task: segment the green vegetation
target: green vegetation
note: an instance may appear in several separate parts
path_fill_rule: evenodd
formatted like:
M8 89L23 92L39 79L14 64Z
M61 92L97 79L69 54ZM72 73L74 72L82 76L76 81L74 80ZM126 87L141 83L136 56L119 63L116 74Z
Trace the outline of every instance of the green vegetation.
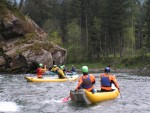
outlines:
M32 51L36 52L38 54L41 50L42 48L48 51L52 50L50 49L53 48L53 44L49 42L47 43L36 43L26 48L29 49Z
M16 46L22 44L26 43L28 41L26 39L22 38L20 39L16 42L15 43Z
M48 43L44 43L42 46L45 50L50 51L53 47L55 45L50 42L47 42Z
M102 61L107 62L107 59L123 59L132 57L136 59L138 57L142 56L140 51L143 51L143 48L147 49L144 54L149 54L149 30L150 26L149 22L149 10L150 12L149 5L149 0L144 0L142 3L141 0L121 0L123 1L115 0L82 0L84 1L78 0L67 0L63 1L59 0L52 1L42 0L42 2L39 0L26 0L24 6L23 13L28 15L39 25L46 30L49 34L49 39L55 43L62 46L67 49L67 62L70 63L72 62L77 63L91 61L89 62ZM42 10L36 10L40 8Z
M103 64L99 62L100 63L95 63L91 62L93 63L88 62L86 63L74 63L66 64L66 68L67 66L69 69L69 66L71 70L71 66L74 65L77 69L81 69L83 65L84 66L88 66L90 70L91 69L97 68L98 69L99 68L100 69L105 67L106 65L107 64Z
M56 31L54 31L50 33L49 38L48 36L49 41L52 41L56 44L60 46L63 46L61 38L58 32Z
M4 50L0 47L0 55L1 57L4 53Z
M17 49L16 52L18 55L22 53L24 51L20 49Z
M32 33L27 33L25 37L27 40L30 40L34 38L36 34L34 32Z
M28 33L24 36L26 37L23 37L17 40L18 41L14 44L17 45L15 46L27 43L29 41L33 40L35 36L35 33Z
M78 67L82 66L81 62L86 62L90 67L95 68L103 66L110 65L117 68L133 68L137 67L141 68L148 64L149 60L150 48L150 6L150 0L144 0L142 3L141 0L78 0L51 0L53 1L45 0L21 0L20 4L23 6L23 10L19 10L32 19L41 27L48 33L48 43L45 47L45 49L50 50L53 45L50 43L51 41L67 49L67 64L69 65L74 64ZM2 10L6 8L3 6L12 7L17 6L14 1L10 3L10 0L3 0L0 4L2 6ZM26 38L18 41L19 44L26 42L28 38L34 38L34 34L26 34ZM41 44L37 44L30 48L37 50L44 46Z
M125 58L123 59L119 58L115 59L111 59L111 62L107 62L100 60L93 62L88 62L88 61L85 63L69 63L65 65L68 67L72 67L70 66L74 65L77 66L75 67L79 69L83 66L86 65L90 68L95 69L93 68L98 69L103 69L107 66L109 65L113 68L115 69L116 67L116 69L123 68L131 69L140 68L138 69L146 67L148 64L149 66L150 59L150 55L145 55L147 56L142 57L144 56L129 58Z

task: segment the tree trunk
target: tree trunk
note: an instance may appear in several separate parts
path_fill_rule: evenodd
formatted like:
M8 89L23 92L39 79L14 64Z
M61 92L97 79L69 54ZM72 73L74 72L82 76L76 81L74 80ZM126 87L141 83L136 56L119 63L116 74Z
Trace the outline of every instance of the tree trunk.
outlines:
M89 39L88 32L88 23L87 10L86 13L86 19L85 17L86 23L86 29L85 27L86 31L86 54L88 54L88 47L89 49L88 42L88 37Z
M24 0L20 0L19 6L19 10L22 11L23 9Z

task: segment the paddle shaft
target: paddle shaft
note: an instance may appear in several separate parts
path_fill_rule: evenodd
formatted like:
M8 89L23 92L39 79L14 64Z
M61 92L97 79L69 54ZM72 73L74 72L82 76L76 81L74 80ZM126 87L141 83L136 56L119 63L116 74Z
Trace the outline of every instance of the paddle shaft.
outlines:
M65 102L67 102L69 100L70 96L69 96L65 98L64 97L62 101Z
M70 98L70 94L67 98L68 100Z
M121 90L120 92L119 90L120 96L122 98Z

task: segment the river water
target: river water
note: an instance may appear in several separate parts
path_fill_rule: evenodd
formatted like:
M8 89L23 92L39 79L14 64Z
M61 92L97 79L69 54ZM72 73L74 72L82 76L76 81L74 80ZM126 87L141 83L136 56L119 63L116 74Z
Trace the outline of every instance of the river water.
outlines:
M0 75L0 113L57 113L110 113L150 113L150 77L133 75L130 75L126 73L115 73L117 79L120 86L121 92L121 97L114 100L107 101L99 103L92 105L86 105L74 103L70 100L64 103L63 104L62 99L69 96L69 91L74 89L77 85L77 81L73 82L55 83L35 83L27 82L24 78L25 75ZM99 89L99 78L96 78L96 83L95 87ZM99 74L95 74L96 76Z

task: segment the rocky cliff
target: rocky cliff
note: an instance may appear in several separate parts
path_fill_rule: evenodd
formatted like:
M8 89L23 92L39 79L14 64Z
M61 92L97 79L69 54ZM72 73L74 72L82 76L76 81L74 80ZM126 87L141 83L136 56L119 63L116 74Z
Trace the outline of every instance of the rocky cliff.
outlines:
M52 42L50 42L47 38L47 34L33 21L28 17L21 15L23 14L18 13L16 14L11 11L7 9L7 10L4 11L0 10L0 72L17 73L21 73L28 72L37 68L37 64L40 63L46 64L48 68L52 66L54 63L58 65L64 63L66 58L67 51Z

